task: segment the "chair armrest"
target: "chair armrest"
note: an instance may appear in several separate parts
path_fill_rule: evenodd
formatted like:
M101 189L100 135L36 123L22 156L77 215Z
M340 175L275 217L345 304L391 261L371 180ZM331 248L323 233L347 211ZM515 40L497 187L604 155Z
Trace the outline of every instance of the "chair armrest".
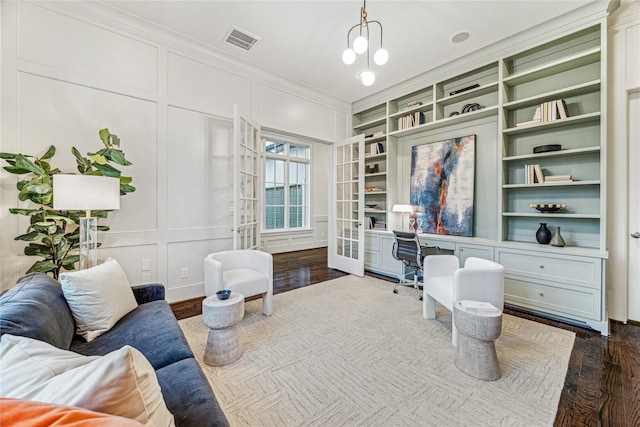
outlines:
M159 283L148 283L150 284L133 285L132 289L138 305L158 300L165 300L165 288L163 284Z

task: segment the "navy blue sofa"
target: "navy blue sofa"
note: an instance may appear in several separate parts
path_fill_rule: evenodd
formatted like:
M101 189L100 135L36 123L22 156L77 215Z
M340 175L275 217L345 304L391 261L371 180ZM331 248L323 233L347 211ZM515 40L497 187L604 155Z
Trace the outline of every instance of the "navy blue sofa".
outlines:
M204 374L196 361L172 311L165 299L164 285L159 284L137 285L132 288L139 306L116 323L112 329L90 342L76 335L74 319L65 299L60 284L49 276L41 273L32 273L21 278L15 286L0 296L0 337L4 334L18 335L45 341L59 348L87 355L104 355L127 344L133 346L144 354L154 368L168 409L174 416L177 427L225 426L229 425Z

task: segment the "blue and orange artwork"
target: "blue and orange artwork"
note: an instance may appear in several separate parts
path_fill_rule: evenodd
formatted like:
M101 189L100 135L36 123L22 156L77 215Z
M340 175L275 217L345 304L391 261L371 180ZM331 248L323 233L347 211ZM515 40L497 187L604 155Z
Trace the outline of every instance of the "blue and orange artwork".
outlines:
M434 234L439 234L463 236L473 236L474 212L475 134L463 137L412 147L411 168L410 197L410 204L415 206L415 226L418 232Z

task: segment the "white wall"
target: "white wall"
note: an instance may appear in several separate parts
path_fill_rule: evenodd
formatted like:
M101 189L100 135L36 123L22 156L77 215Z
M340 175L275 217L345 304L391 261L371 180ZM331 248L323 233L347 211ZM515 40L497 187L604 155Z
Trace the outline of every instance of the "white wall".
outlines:
M203 295L202 260L208 252L231 248L232 219L228 214L228 195L231 190L231 156L233 104L237 104L264 126L329 142L343 139L347 134L349 106L310 89L240 63L125 16L94 2L1 2L0 151L41 155L51 143L59 149L52 163L67 173L75 171L75 162L69 150L75 145L83 154L101 148L97 132L105 126L122 139L122 148L133 165L122 170L133 177L137 191L122 198L122 207L106 221L112 231L101 234L100 260L112 255L121 262L131 282L158 281L165 283L170 302ZM25 231L28 223L7 211L17 205L16 176L0 171L0 290L10 287L37 258L22 255L24 244L12 239ZM269 240L268 251L326 246L327 203L326 184L329 178L329 146L315 142L312 169L312 232L281 236L286 245ZM189 268L189 278L180 279L180 268ZM151 270L142 272L142 260L150 260Z
M630 319L640 321L640 283L638 279L640 263L635 252L630 251L629 245L639 243L630 238L629 234L638 230L629 227L638 225L638 210L628 209L632 191L637 195L640 184L637 179L637 154L634 160L630 155L640 142L631 140L629 132L633 124L638 125L639 116L630 114L630 99L632 94L640 92L640 3L624 1L610 18L609 42L609 74L608 161L608 240L607 244L610 256L607 265L607 294L609 317L623 321Z

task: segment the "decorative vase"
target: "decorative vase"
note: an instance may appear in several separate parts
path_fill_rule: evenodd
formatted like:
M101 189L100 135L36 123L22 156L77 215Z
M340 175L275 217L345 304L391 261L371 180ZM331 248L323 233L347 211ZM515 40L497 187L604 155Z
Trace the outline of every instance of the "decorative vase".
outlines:
M560 226L557 226L555 232L550 242L551 245L557 247L564 247L565 243L560 233Z
M546 223L540 223L540 226L536 232L536 239L539 244L548 244L551 240L551 232L547 227Z

